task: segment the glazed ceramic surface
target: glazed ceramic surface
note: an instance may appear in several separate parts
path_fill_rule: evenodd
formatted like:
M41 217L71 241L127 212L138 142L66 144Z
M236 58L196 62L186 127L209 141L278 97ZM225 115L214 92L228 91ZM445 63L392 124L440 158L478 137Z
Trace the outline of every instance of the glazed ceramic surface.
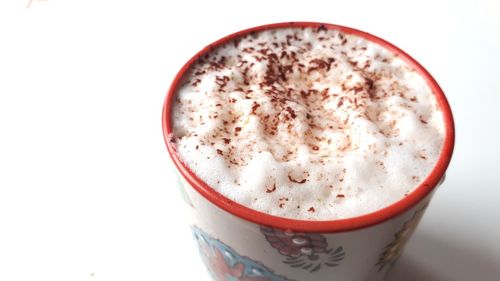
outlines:
M444 94L437 83L427 71L410 56L400 49L386 41L370 34L350 28L331 24L304 22L287 22L256 27L241 31L225 37L204 48L186 63L177 74L167 94L162 117L164 136L171 159L179 180L178 187L185 201L189 224L203 260L214 281L381 281L400 255L406 243L416 228L436 188L442 181L452 155L454 146L454 124L451 110ZM307 221L282 218L273 216L256 211L225 198L194 175L179 158L172 142L172 129L170 117L172 101L180 82L192 63L221 44L255 31L287 27L307 27L337 29L347 33L358 35L381 45L398 55L422 75L434 93L443 114L445 125L445 142L437 163L426 179L410 193L394 204L369 214L352 218L329 221Z
M183 179L179 176L178 186L185 201L185 206L194 239L199 248L200 254L210 274L215 281L279 281L283 280L308 281L330 281L334 280L371 281L383 280L385 275L400 255L404 245L414 231L430 200L431 194L414 207L400 215L377 225L346 232L330 233L305 232L284 228L280 229L254 223L239 218L221 209L205 199Z

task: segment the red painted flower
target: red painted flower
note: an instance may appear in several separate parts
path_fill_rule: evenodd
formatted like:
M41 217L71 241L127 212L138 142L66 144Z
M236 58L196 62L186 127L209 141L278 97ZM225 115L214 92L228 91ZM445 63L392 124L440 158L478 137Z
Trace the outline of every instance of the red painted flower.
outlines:
M211 252L208 248L204 248L203 251L206 256L208 260L208 265L216 280L219 281L231 281L235 280L242 281L272 281L265 277L244 277L245 266L241 263L237 263L233 266L230 266L226 261L222 253L218 249L214 249Z
M285 231L265 226L261 226L261 231L265 236L270 245L278 251L282 255L286 256L286 259L282 262L294 268L299 268L313 272L319 271L323 266L332 267L338 266L340 261L344 260L345 254L343 247L339 246L336 248L328 248L328 244L326 239L322 234L316 233L304 233L300 232L296 233L287 229Z
M328 245L325 238L321 234L313 233L296 233L289 231L284 231L263 226L260 229L270 243L272 247L278 250L280 254L290 257L311 256L318 253L324 253Z
M248 257L239 254L229 246L217 239L213 238L197 227L193 227L193 231L194 237L198 243L199 249L204 262L214 281L294 281L282 276L278 275L272 270L263 264Z

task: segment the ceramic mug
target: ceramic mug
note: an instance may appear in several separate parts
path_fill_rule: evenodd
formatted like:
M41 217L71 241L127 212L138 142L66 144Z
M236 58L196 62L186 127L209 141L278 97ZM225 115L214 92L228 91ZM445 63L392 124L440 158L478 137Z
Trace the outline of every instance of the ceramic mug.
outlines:
M199 247L202 258L214 281L334 281L374 281L383 280L387 272L399 256L405 244L414 231L437 186L441 183L452 155L454 143L454 125L451 110L444 94L437 83L427 71L409 55L388 42L370 34L351 28L329 24L306 22L288 22L250 28L227 36L206 47L187 62L176 75L165 100L162 119L164 135L169 154L179 177L179 186L185 199L194 238ZM170 115L173 98L183 76L196 60L216 47L238 37L252 32L286 27L306 27L336 29L348 34L356 35L381 45L404 60L423 76L436 96L444 117L445 127L445 138L444 145L436 165L426 179L412 192L392 205L369 214L351 218L328 221L306 221L278 217L259 212L239 204L221 195L191 172L179 158L171 141L172 128Z

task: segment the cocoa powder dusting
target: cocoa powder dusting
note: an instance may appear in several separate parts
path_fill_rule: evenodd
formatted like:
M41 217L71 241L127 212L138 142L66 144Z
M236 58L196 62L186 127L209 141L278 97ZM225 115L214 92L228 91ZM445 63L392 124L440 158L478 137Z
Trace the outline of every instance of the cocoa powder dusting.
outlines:
M273 186L270 188L266 188L266 193L271 193L275 191L276 189L276 183L273 183Z
M356 183L351 187L353 175L347 178L346 166L351 169L349 162L335 161L357 153L364 157L367 171L387 175L392 165L390 155L397 155L397 151L411 149L413 144L405 140L407 129L400 120L409 114L414 114L419 129L426 130L435 126L435 115L419 106L428 102L427 97L411 88L404 75L394 74L393 70L399 66L397 58L389 53L374 51L381 47L370 45L321 24L316 26L305 33L306 28L289 29L282 37L272 31L262 38L260 32L240 36L220 48L213 46L208 54L201 55L193 64L181 86L188 89L174 100L182 109L174 114L188 116L179 130L184 136L171 140L177 148L193 149L192 143L182 143L183 139L196 138L195 148L200 156L198 160L208 162L207 149L212 149L222 158L229 169L239 172L255 165L255 160L269 158L286 168L272 168L273 181L257 187L260 194L269 194L274 209L286 213L290 209L285 207L290 198L277 196L288 195L288 190L280 185L290 188L291 208L307 210L307 212L294 212L309 219L325 212L316 212L316 208L335 208L347 201L320 198L303 201L295 199L312 186L327 189L333 198L340 199L347 197L356 199ZM434 160L434 156L425 147L409 151L414 162L424 165ZM413 182L418 182L425 177L417 171L410 177ZM373 144L367 144L361 137L369 133L367 139L376 138ZM248 201L256 201L260 195L253 193ZM233 184L247 187L244 181ZM200 96L210 101L199 101ZM246 133L241 133L243 126ZM310 36L317 38L311 41Z

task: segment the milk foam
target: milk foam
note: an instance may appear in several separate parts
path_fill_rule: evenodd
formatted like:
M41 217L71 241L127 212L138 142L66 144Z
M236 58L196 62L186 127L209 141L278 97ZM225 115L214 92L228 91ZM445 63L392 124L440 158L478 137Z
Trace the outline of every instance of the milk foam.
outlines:
M435 97L423 78L401 59L382 47L365 39L333 30L290 28L254 33L217 48L194 64L177 93L173 107L173 140L180 157L199 178L225 196L250 208L273 215L298 219L317 220L330 220L353 217L375 211L399 200L412 191L430 172L436 163L444 141L444 122Z

